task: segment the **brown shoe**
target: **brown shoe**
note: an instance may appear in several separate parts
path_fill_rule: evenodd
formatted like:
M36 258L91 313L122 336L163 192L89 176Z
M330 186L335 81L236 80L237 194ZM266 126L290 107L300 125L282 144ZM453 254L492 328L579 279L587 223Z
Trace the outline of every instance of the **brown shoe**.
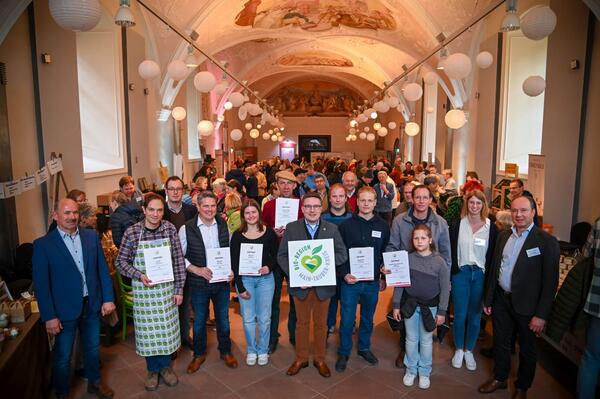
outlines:
M499 381L493 378L487 381L478 388L478 392L483 393L490 393L494 392L499 389L506 389L507 387L507 382L505 381Z
M405 368L405 366L403 360L404 356L404 352L401 351L398 355L395 361L395 366L398 368Z
M178 378L177 376L170 367L167 367L160 370L160 376L164 382L167 386L172 387L176 386L178 383Z
M187 373L190 374L195 373L205 361L206 359L206 355L202 355L200 356L194 357L187 367Z
M527 397L527 391L525 390L520 389L516 389L512 396L512 399L526 399Z
M148 372L145 381L144 385L146 390L149 391L154 391L158 388L159 380L159 373L155 372Z
M235 357L230 353L226 354L221 354L220 357L225 363L227 367L232 368L236 368L238 367L238 363Z
M87 389L88 393L96 395L98 398L105 399L112 399L114 395L114 391L109 387L101 383L96 384L92 384L88 383Z
M287 375L291 376L295 375L299 373L300 369L308 367L308 363L307 361L303 362L296 360L288 369L286 373Z
M327 365L324 361L313 361L314 368L315 366L321 376L327 378L331 376L331 374L330 370Z

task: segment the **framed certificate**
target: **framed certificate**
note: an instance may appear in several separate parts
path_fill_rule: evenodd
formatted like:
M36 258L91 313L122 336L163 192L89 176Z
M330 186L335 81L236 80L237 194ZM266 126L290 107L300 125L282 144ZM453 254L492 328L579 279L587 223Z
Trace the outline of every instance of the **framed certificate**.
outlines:
M152 283L152 284L156 284L174 281L174 276L172 264L172 260L170 246L159 246L161 247L147 248L143 250L144 261L146 270L145 273Z
M276 198L275 221L275 228L279 228L281 227L285 228L288 223L298 220L298 214L299 204L300 200L296 199L284 198Z
M373 247L359 247L355 248L350 248L349 252L350 274L352 275L361 281L370 281L374 280L374 252Z
M262 260L263 244L254 244L242 243L240 248L239 269L239 275L258 276L260 275L259 270L262 266Z
M310 240L288 241L290 287L301 287L332 286L336 286L336 271L334 245L333 239L323 239L319 240Z
M231 270L231 266L230 251L229 247L224 247L222 248L210 248L206 249L206 256L207 266L212 272L212 277L209 283L228 281Z
M393 252L389 252L383 253L384 264L386 268L391 270L391 274L386 274L386 282L388 286L406 287L411 285L409 264L407 251L397 251Z

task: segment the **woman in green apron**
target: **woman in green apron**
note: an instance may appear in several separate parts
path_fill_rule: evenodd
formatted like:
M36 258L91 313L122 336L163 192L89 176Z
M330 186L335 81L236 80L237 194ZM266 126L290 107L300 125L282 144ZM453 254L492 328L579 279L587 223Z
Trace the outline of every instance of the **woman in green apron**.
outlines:
M146 359L148 373L145 383L146 390L154 390L158 388L159 376L167 386L175 386L179 381L170 366L171 356L180 346L180 335L178 313L178 306L182 303L185 278L185 262L176 229L171 223L162 220L166 203L161 195L151 194L146 196L143 208L145 216L144 220L128 228L124 235L116 262L116 266L121 274L132 279L133 297L133 306L136 352Z

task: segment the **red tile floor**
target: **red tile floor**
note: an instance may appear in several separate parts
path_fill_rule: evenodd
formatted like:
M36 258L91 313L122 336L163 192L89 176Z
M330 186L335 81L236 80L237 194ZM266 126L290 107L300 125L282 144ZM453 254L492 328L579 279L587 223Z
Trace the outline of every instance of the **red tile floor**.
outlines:
M208 341L209 349L207 360L198 372L192 375L185 374L186 367L191 358L191 353L186 350L174 361L173 367L179 378L179 383L174 389L161 384L156 392L145 392L143 383L146 372L144 359L135 354L132 326L126 341L107 347L102 347L101 353L103 378L115 391L115 398L192 398L196 399L239 398L299 398L378 398L446 398L509 398L512 391L499 391L490 395L480 395L476 388L491 375L493 362L479 355L476 348L477 370L455 369L449 364L453 353L450 336L446 337L443 344L434 343L433 366L430 390L419 389L417 384L409 389L401 383L404 371L393 367L398 350L398 336L389 330L385 317L386 309L392 292L389 288L381 294L372 340L372 350L379 359L378 366L370 366L354 352L344 373L338 373L334 371L338 338L336 333L329 338L327 360L332 372L332 378L322 378L312 365L293 377L286 376L285 372L294 359L294 349L287 339L286 319L282 319L279 330L282 335L278 349L267 366L257 366L249 367L245 365L245 341L238 304L232 302L230 309L231 335L234 346L233 352L241 365L236 369L229 369L219 360L215 332L209 327ZM547 370L544 364L538 364L534 385L529 392L529 398L572 398L574 391L573 379L560 383ZM75 378L71 393L73 398L87 398L92 396L85 393L86 384L84 380ZM551 368L572 367L566 359L558 357L558 361L566 364L549 364ZM282 315L286 315L289 307L288 297L283 297L282 302ZM516 355L513 360L513 369L516 365ZM511 382L515 379L513 370ZM490 342L488 336L484 343Z

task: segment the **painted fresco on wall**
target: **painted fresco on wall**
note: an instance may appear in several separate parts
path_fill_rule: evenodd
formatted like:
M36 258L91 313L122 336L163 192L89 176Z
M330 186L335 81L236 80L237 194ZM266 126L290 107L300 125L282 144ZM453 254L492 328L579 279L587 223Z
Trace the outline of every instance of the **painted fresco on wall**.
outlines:
M363 99L355 92L347 88L328 82L305 82L289 85L279 90L268 98L268 102L288 116L348 116L357 105L362 103Z
M352 67L353 65L352 61L342 56L331 53L319 51L312 51L308 52L304 52L284 55L277 60L276 64L283 66L327 66L348 67Z
M248 0L236 17L235 24L239 26L250 26L254 28L271 29L294 27L309 31L325 31L335 27L344 26L359 29L384 30L396 30L396 22L390 10L382 4L380 0Z

